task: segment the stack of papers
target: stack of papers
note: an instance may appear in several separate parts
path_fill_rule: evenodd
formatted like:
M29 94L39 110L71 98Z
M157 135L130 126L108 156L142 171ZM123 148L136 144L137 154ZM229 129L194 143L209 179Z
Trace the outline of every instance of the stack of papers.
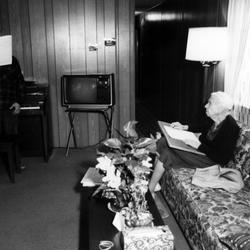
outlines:
M103 176L100 174L98 169L91 167L90 167L85 174L82 180L81 181L82 185L86 187L92 187L97 185L101 185L102 184L102 180Z
M168 143L169 147L197 154L204 155L206 155L205 154L194 148L188 145L183 141L187 140L191 140L199 142L199 141L195 134L189 131L182 130L173 128L169 125L171 124L162 121L158 121L158 123Z
M168 135L174 139L180 140L183 141L187 140L191 140L199 142L198 138L195 135L195 134L189 131L182 130L173 128L167 125L164 125L164 127L165 131L169 134Z

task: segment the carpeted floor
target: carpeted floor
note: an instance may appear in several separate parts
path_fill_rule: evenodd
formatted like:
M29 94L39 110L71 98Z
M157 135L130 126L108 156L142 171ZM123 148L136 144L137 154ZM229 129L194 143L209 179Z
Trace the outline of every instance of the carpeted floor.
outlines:
M61 149L57 149L51 157L49 163L45 163L42 158L25 158L24 161L26 168L21 174L16 174L16 184L10 183L4 166L1 163L0 173L0 250L71 250L78 249L79 209L80 195L75 191L75 187L85 172L84 166L94 165L95 153L95 148L87 148L84 150L70 150L70 154L67 159L64 155L65 151Z
M77 250L79 247L80 199L80 195L77 191L77 187L88 166L95 166L96 152L94 147L89 147L82 149L71 149L68 157L65 157L65 149L56 149L47 164L42 158L23 158L26 168L21 174L16 174L16 184L10 182L4 165L0 162L0 250ZM172 231L176 236L175 243L175 250L190 250L179 228L171 214L162 197L157 194L156 202L164 221L169 224Z

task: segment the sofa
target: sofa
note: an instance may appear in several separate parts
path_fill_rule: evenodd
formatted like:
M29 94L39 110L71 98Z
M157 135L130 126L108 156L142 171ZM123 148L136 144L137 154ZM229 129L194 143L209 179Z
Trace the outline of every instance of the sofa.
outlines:
M227 167L237 169L240 171L244 180L244 187L238 193L231 193L223 189L203 188L192 184L192 178L196 169L187 169L180 166L166 170L161 180L161 191L165 199L173 213L192 249L203 250L237 249L250 250L250 127L240 125L241 129L240 135L237 144L233 159L227 165L221 167Z

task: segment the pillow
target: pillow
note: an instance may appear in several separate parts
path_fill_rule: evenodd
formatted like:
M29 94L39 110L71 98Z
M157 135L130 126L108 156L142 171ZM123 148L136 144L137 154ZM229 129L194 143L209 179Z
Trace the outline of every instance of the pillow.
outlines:
M234 153L234 159L229 162L225 167L230 168L238 169L241 172L245 185L250 188L250 127L242 125L240 133L235 152Z
M236 233L238 234L231 235L225 236L227 237L220 238L220 241L232 250L249 250L250 248L250 234L244 233Z

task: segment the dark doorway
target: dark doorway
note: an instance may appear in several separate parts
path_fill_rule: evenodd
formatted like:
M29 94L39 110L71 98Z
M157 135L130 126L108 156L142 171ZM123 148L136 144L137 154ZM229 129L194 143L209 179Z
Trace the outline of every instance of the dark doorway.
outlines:
M148 134L155 131L158 127L157 120L161 120L170 122L179 121L185 124L197 124L201 123L203 119L201 115L203 113L204 71L199 62L185 61L186 44L189 27L221 26L225 26L225 14L221 6L227 2L227 0L206 0L202 1L196 0L187 1L183 0L169 0L163 2L155 7L138 14L135 19L136 55L136 118L139 122L138 126Z

